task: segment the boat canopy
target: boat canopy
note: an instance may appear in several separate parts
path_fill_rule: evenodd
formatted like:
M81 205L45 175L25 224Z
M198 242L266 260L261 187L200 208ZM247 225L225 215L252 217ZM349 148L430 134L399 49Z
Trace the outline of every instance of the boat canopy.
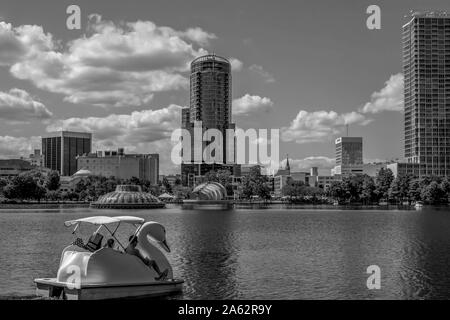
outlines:
M136 224L140 225L144 223L145 219L137 217L129 216L119 216L115 217L101 216L92 216L94 217L90 217L73 220L67 221L64 223L66 227L69 227L74 225L78 225L81 223L87 223L97 225L104 225L116 223L126 223L136 225Z

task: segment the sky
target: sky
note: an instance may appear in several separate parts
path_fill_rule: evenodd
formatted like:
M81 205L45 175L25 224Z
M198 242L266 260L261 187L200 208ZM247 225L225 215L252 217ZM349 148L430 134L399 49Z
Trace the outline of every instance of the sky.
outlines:
M105 0L89 1L44 1L3 0L0 4L0 159L26 156L35 148L40 148L40 135L57 130L90 131L94 134L93 150L125 148L130 153L160 153L162 174L180 172L170 161L172 131L180 126L180 108L189 104L189 64L195 57L212 52L230 59L232 63L233 120L239 128L280 129L280 159L288 153L292 170L306 170L317 165L324 173L334 166L334 139L346 134L347 124L350 136L362 136L364 143L364 162L403 159L403 82L401 52L401 28L411 10L450 10L449 1L367 1L363 0L269 1L138 0L118 1ZM73 3L81 8L81 30L68 30L66 8ZM369 30L366 25L368 7L375 4L381 8L381 30Z

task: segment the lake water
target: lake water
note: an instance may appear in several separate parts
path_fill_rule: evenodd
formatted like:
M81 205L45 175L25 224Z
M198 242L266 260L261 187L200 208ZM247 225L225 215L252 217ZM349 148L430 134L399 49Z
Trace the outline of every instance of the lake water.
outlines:
M160 222L166 227L168 240L172 250L168 256L174 268L174 275L185 280L183 294L171 298L196 299L450 299L450 208L425 208L421 210L382 210L378 209L356 210L298 208L284 209L280 207L238 209L230 211L205 211L185 210L174 206L160 210L124 211L84 209L24 210L0 210L0 296L32 298L34 293L34 277L55 277L62 249L74 239L71 230L64 227L63 221L93 215L133 215ZM381 269L381 290L368 290L366 285L368 265L378 265Z

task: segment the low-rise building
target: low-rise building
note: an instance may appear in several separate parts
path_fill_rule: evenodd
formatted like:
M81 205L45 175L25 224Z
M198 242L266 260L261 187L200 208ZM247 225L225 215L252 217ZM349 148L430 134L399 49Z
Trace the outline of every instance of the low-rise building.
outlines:
M290 176L284 175L278 175L273 177L274 195L277 196L281 196L283 187L287 185L288 179L289 181Z
M388 164L389 163L368 163L363 165L363 173L371 177L375 177L377 176L379 171L383 168L386 168Z
M306 185L310 185L309 184L310 173L306 172L292 172L288 175L280 174L275 175L273 178L273 191L275 196L282 196L282 190L284 186L286 186L289 180L302 182Z
M22 159L28 162L33 166L38 167L43 167L44 163L43 160L43 156L40 149L35 149L33 154L30 154L28 158Z
M308 177L309 185L309 186L314 187L325 189L330 186L333 181L336 181L338 176L326 175L319 175L319 172L318 167L312 167L310 170L310 176Z
M35 167L30 164L29 162L22 159L1 159L0 162L0 177L13 177L25 172L33 170Z
M387 167L389 169L393 172L394 177L403 176L408 175L420 178L427 175L426 174L427 169L426 164L416 163L404 163L396 162L394 163L388 164Z
M181 174L176 174L174 175L167 175L163 176L163 179L166 179L171 187L175 186L177 182L177 181L181 183Z
M336 181L337 180L336 176L328 176L319 175L315 176L310 176L309 179L309 186L313 187L317 187L323 189L325 189L331 186L332 182Z
M357 174L363 174L364 172L363 166L361 163L360 165L344 166L340 165L336 166L331 170L333 176L334 175L344 177Z
M119 179L130 179L134 177L142 180L149 181L152 185L156 185L158 183L159 171L159 154L124 154L123 149L119 149L117 152L113 151L101 151L77 157L77 166L79 170L83 169L88 170L94 175L109 177L115 177Z
M300 181L304 183L305 184L309 184L310 173L306 172L291 172L289 176L290 176L293 181Z
M83 169L76 172L76 173L71 176L61 176L60 179L60 186L59 191L64 192L71 193L69 192L74 192L78 183L79 182L84 179L88 177L94 175L89 170Z

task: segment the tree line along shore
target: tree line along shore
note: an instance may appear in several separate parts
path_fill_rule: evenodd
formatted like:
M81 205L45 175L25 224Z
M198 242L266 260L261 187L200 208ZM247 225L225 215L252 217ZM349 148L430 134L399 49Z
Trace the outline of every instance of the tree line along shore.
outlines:
M432 205L449 203L450 193L450 182L449 178L432 177L394 176L391 170L382 168L374 178L367 175L354 175L344 178L340 181L334 181L324 189L310 186L301 181L289 179L276 198L273 194L273 187L268 176L262 174L256 168L251 170L249 174L243 177L241 183L237 186L233 186L231 174L227 170L211 171L205 175L205 181L214 181L223 184L227 190L230 199L234 199L237 203L256 202L277 202L323 204L351 204L374 205L381 203L400 204L421 202ZM141 185L144 192L148 192L156 196L166 193L173 194L176 200L192 198L192 188L184 186L178 178L172 186L165 178L156 185L152 185L147 181L142 181L136 178L125 180L118 179L114 177L89 176L82 179L76 184L74 190L70 192L60 191L60 175L55 171L45 174L39 171L31 171L8 178L0 178L0 203L8 204L23 203L88 203L96 200L102 195L114 191L117 185L122 184Z

